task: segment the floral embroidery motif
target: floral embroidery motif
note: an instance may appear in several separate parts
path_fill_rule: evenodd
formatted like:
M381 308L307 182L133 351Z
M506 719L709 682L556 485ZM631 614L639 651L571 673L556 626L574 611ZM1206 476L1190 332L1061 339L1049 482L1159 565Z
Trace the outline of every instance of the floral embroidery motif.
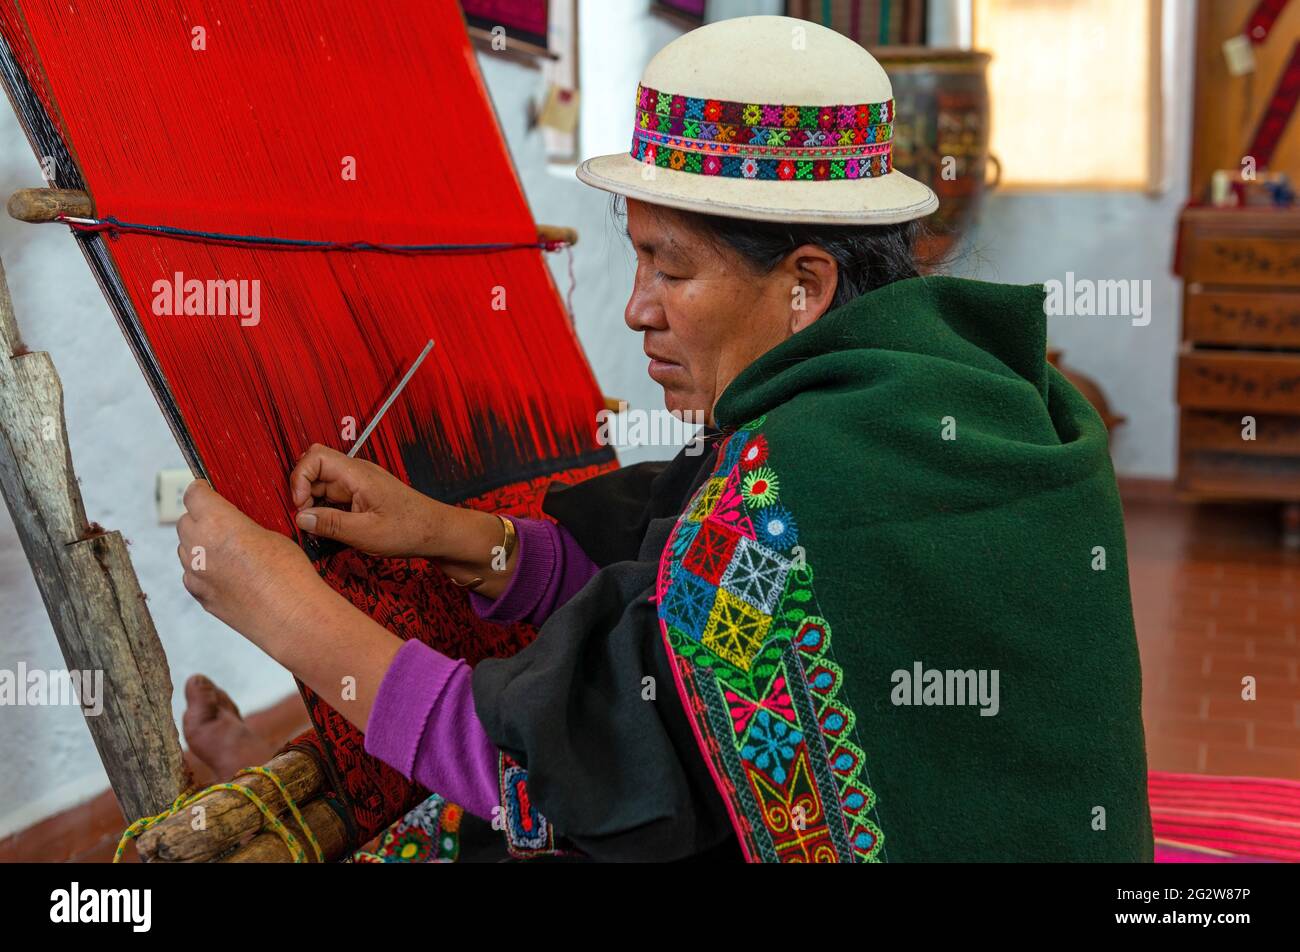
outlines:
M777 675L773 683L773 690L763 701L758 702L730 690L724 691L724 697L729 706L729 712L733 722L733 728L739 737L747 732L750 717L765 709L790 722L796 719L789 692L785 689L783 676Z
M769 545L777 549L790 549L797 543L798 535L796 523L793 517L786 508L780 505L771 505L760 510L755 520L762 533L761 539Z
M804 736L785 718L772 716L767 710L759 712L752 727L747 731L748 740L740 750L741 756L772 777L776 783L783 784L787 779L787 768L793 764L797 748Z
M349 858L352 863L451 863L458 859L460 848L460 825L463 814L462 808L435 794L409 812L385 832L380 843L373 852L357 851Z
M747 503L757 506L766 506L775 502L778 494L779 481L775 473L770 468L763 466L752 470L743 477L744 496Z
M744 449L739 455L739 462L742 469L749 470L761 465L767 460L767 444L765 438L760 434L743 444Z
M737 834L749 858L785 862L873 862L882 858L883 840L867 775L867 758L856 736L856 715L841 696L843 672L831 653L831 627L819 610L796 521L788 506L778 501L781 481L759 418L737 431L719 448L717 466L680 517L661 558L656 599L662 629L688 715L736 820Z
M637 110L631 154L637 161L678 171L727 177L775 180L809 180L858 179L888 174L892 169L892 133L894 102L830 106L802 106L732 102L681 96L642 87L638 88Z

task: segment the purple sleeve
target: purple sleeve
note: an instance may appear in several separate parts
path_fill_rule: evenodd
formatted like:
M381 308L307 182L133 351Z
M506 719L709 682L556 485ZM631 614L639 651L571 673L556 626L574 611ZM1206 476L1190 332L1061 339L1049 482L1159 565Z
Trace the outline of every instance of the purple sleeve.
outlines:
M365 730L365 750L406 776L477 816L489 820L500 801L498 786L498 748L489 740L478 719L471 691L471 667L463 660L453 661L416 640L408 640L399 650L382 681Z
M500 596L495 600L470 592L470 602L476 613L483 619L498 622L526 621L539 626L561 605L583 588L599 568L566 530L550 521L511 517L517 529L518 553L513 576Z
M456 803L474 815L490 820L499 803L498 772L499 751L489 739L478 720L471 689L471 667L463 660L453 661L418 641L408 640L399 650L382 680L365 732L365 750L418 783ZM524 620L541 625L557 607L574 595L599 570L567 531L547 521L511 517L517 528L519 548L514 575L501 595L495 601L470 592L471 604L482 619L500 622Z

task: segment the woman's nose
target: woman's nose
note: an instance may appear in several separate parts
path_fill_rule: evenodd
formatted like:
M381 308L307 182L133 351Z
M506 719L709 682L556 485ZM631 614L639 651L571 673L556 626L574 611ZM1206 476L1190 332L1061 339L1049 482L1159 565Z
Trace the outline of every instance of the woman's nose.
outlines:
M663 329L667 327L666 317L661 304L638 272L632 291L625 309L625 322L632 331L642 332L652 329Z

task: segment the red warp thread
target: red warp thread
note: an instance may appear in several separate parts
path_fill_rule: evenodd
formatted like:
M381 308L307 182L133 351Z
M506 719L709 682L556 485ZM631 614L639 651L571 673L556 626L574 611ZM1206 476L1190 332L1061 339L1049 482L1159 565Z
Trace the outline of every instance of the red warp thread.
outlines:
M425 447L440 482L507 475L520 464L593 452L600 396L538 248L537 231L493 117L456 4L448 0L400 0L373 5L344 0L284 0L255 4L215 0L19 0L12 46L27 46L41 67L33 83L52 104L97 208L129 221L159 222L200 231L321 240L356 234L384 244L514 242L534 248L479 256L298 255L123 233L108 245L121 279L213 484L263 525L293 531L282 474L313 441L346 449L344 418L364 423L427 339L439 345L370 441L365 454L403 477L413 478L403 447ZM155 281L259 280L259 323L243 326L237 316L155 315ZM93 38L96 55L88 57L69 37Z

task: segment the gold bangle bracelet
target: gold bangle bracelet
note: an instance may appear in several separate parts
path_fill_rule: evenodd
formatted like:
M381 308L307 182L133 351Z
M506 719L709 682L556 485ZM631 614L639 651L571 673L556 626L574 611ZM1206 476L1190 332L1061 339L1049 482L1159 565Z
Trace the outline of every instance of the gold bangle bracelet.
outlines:
M517 533L516 528L512 520L497 513L497 518L501 521L504 531L504 538L501 546L507 565L517 545ZM463 582L451 578L452 583L458 587L475 590L484 583L485 578L477 576L471 580Z
M498 513L497 515L504 527L505 533L502 545L506 563L507 565L514 552L517 545L517 535L516 528L512 520Z

